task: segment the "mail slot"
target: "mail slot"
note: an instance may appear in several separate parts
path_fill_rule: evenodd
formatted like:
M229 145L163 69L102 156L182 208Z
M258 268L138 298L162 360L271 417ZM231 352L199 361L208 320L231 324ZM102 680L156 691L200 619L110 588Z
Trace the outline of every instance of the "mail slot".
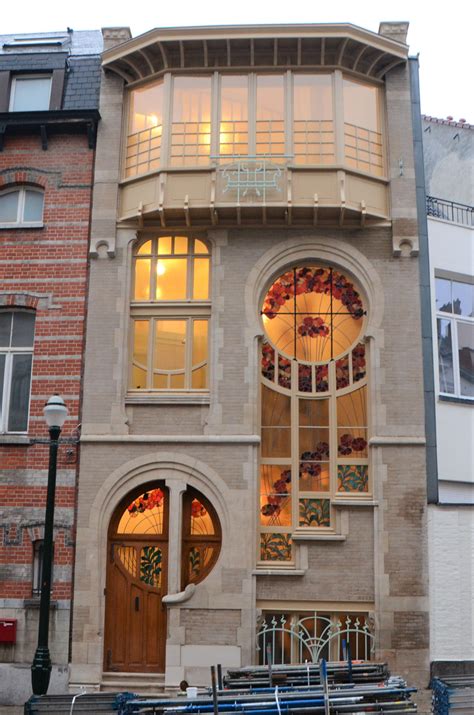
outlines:
M17 619L0 619L0 643L16 643Z

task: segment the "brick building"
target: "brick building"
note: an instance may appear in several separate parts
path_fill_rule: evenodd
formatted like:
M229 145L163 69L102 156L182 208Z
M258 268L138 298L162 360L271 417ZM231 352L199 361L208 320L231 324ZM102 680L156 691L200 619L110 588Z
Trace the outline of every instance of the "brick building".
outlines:
M262 659L267 641L273 642L276 660L339 658L343 638L350 640L354 656L387 659L394 671L425 688L428 681L429 614L426 547L426 462L417 206L413 120L417 116L416 61L409 61L405 23L382 23L378 35L348 24L162 29L132 39L124 28L106 29L91 234L90 293L87 328L70 687L125 688L207 682L210 663L235 666Z
M48 34L0 36L0 455L0 618L17 620L16 644L0 643L0 703L25 701L31 691L30 666L36 645L48 455L48 434L42 412L44 403L53 392L61 392L70 411L62 435L70 440L60 447L55 526L53 584L51 621L52 691L66 688L74 553L78 444L88 269L88 247L96 129L99 117L98 110L102 33L66 31Z

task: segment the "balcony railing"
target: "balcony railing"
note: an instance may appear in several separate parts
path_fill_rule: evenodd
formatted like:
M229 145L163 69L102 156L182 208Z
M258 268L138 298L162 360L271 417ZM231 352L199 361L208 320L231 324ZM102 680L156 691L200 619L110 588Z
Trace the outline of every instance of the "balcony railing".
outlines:
M283 197L284 176L287 163L293 157L281 154L283 155L270 155L224 156L212 157L217 163L220 181L220 189L223 196L228 195L228 201L266 203L268 193L275 201L279 194ZM219 165L223 160L227 163Z
M455 202L444 200L430 196L426 196L426 206L427 216L441 219L453 222L467 226L474 226L474 207Z

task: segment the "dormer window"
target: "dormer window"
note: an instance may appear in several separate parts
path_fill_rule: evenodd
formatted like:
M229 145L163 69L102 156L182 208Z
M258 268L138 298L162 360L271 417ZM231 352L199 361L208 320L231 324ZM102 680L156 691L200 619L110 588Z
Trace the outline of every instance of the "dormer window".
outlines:
M11 86L9 111L14 112L39 111L45 111L49 110L50 102L52 77L49 75L20 75L13 77Z
M0 228L9 228L26 227L31 228L43 226L43 212L44 196L43 192L39 189L27 186L3 191L0 194Z

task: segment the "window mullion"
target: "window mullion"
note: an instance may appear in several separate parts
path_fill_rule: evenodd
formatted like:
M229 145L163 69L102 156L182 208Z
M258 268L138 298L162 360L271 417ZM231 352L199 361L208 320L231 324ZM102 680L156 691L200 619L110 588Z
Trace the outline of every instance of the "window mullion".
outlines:
M458 337L458 320L452 316L451 321L452 350L453 354L454 394L461 397L460 370L459 358Z
M329 404L329 441L330 449L329 468L330 472L329 479L330 489L329 496L331 501L336 493L337 471L338 447L337 417L336 386L336 363L333 359L329 364L329 387L330 391ZM333 526L332 521L332 514L331 517L331 526Z
M298 364L296 360L292 360L292 388L290 414L291 414L291 453L292 487L291 491L292 495L292 526L293 530L298 528L299 502L299 459L300 455L299 436L299 398L297 394L297 386Z
M333 101L333 122L335 137L335 151L336 163L339 165L343 165L345 160L345 151L344 147L345 143L344 136L344 117L343 94L343 76L341 70L337 70L334 72Z
M154 378L153 367L154 362L153 347L155 342L156 318L151 318L149 322L148 339L147 364L147 389L153 389Z
M216 70L213 74L211 85L211 133L210 156L217 156L219 153L219 144L220 124L219 120L220 92L220 87L219 74Z
M187 318L186 334L185 355L185 376L184 385L185 389L191 389L192 383L192 354L193 332L194 318Z
M160 168L163 169L167 167L170 163L169 152L171 141L171 130L172 108L172 84L171 75L169 72L164 75L163 84L163 121L162 136L160 154Z
M7 433L8 430L9 411L10 403L11 381L13 354L7 351L5 365L4 386L3 404L2 421L2 430Z
M256 126L257 108L256 104L257 98L257 93L256 89L257 81L257 76L254 72L248 75L248 143L249 155L256 155Z
M287 161L291 162L294 161L293 142L293 90L292 73L289 69L286 73L284 85L285 109L285 117L284 121L285 133L285 154L292 157L292 158Z

